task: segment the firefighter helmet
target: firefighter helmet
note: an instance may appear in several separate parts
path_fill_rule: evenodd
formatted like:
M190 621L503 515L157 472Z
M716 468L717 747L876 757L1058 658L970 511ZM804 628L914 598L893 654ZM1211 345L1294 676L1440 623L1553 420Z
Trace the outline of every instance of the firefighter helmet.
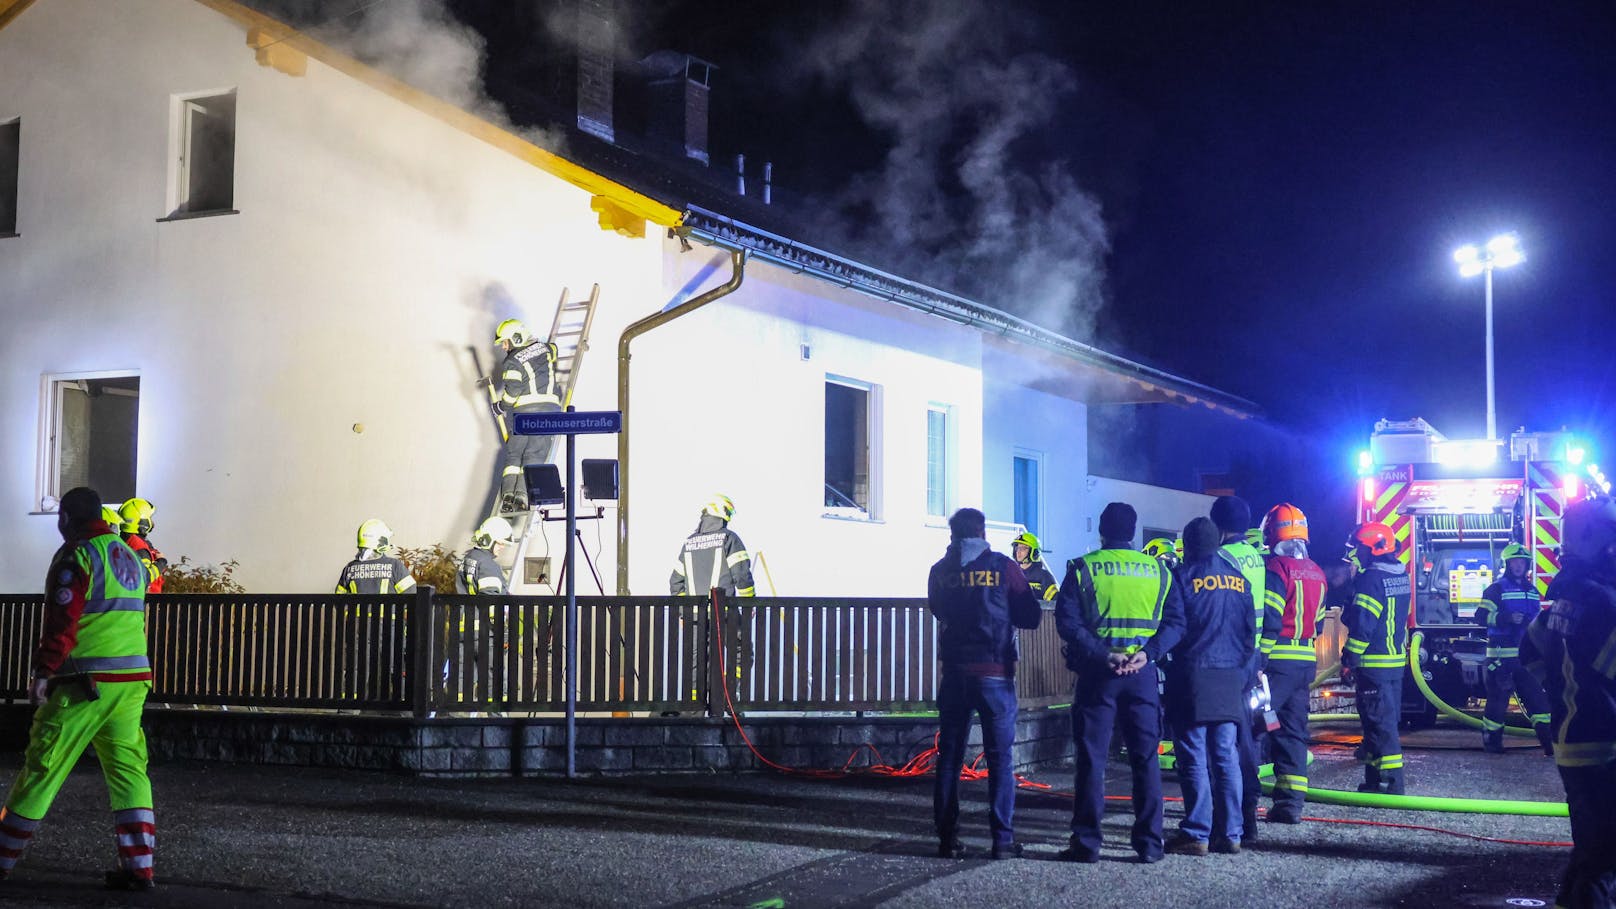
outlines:
M1012 541L1012 547L1017 544L1025 546L1029 549L1028 558L1034 562L1039 561L1042 556L1042 549L1040 540L1036 535L1030 532L1024 532Z
M523 347L530 341L531 337L524 323L517 319L506 319L499 324L496 331L496 343L503 343L508 342L514 347Z
M1568 507L1563 518L1563 552L1567 555L1589 562L1600 562L1611 546L1616 544L1616 499L1601 496L1582 500Z
M119 530L121 526L122 520L119 510L111 505L103 505L102 510L102 520L115 532Z
M1500 561L1506 563L1513 559L1530 559L1530 554L1526 547L1519 543L1512 543L1505 547L1500 556Z
M118 512L121 519L121 532L136 534L144 536L152 531L153 527L152 516L156 508L149 501L138 498L132 498L123 503Z
M1391 527L1379 522L1369 522L1362 525L1354 532L1352 543L1369 551L1372 556L1381 556L1395 553L1399 547Z
M1267 554L1269 550L1264 538L1264 532L1259 528L1251 528L1244 533L1243 541L1259 554Z
M1309 537L1307 517L1299 508L1289 503L1282 503L1269 510L1262 523L1262 536L1265 544L1271 547L1280 541L1293 540L1308 541Z
M473 545L478 548L489 549L496 543L510 543L514 535L514 530L509 521L502 517L497 516L486 519L475 531L472 536Z
M703 514L715 516L726 522L731 521L735 508L734 503L729 497L720 494L715 496L704 505Z
M1159 537L1149 540L1142 548L1142 553L1160 559L1172 556L1174 548L1173 541L1166 538Z
M382 520L373 518L365 521L359 526L357 533L357 544L360 549L368 549L380 552L387 552L392 548L391 539L393 532Z

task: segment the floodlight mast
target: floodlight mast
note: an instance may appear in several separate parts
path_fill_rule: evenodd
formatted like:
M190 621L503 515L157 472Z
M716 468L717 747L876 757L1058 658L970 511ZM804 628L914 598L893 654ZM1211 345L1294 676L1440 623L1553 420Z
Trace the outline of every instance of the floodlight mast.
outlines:
M1493 271L1497 268L1508 268L1525 260L1514 234L1501 234L1492 238L1482 247L1467 245L1454 252L1454 260L1458 264L1461 277L1473 277L1478 274L1484 275L1485 293L1487 422L1487 439L1497 440L1494 377L1493 301Z

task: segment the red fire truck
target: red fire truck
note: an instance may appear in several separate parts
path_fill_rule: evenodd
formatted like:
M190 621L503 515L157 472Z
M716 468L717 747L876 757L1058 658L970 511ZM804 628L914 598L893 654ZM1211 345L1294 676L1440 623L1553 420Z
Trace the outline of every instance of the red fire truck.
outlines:
M1502 569L1498 556L1513 541L1527 546L1540 593L1558 572L1562 514L1567 503L1582 498L1590 480L1604 481L1572 432L1515 432L1506 440L1452 440L1418 418L1405 421L1378 421L1367 450L1359 454L1359 520L1380 522L1392 528L1401 545L1400 557L1410 572L1414 592L1410 625L1425 633L1421 665L1417 667L1438 697L1459 708L1483 696L1482 673L1486 643L1484 630L1471 621L1482 592ZM1418 726L1435 720L1435 710L1412 683L1404 686L1404 720Z

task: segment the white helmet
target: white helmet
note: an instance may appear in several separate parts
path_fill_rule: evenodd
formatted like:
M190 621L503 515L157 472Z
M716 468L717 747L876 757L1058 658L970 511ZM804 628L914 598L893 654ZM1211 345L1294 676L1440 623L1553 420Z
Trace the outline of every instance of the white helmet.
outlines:
M496 516L487 519L475 530L472 536L473 545L479 548L490 548L497 543L510 543L514 535L514 530L508 520L502 517Z
M384 553L392 549L391 540L393 532L382 520L373 518L365 521L359 526L357 534L357 544L360 549L369 549Z

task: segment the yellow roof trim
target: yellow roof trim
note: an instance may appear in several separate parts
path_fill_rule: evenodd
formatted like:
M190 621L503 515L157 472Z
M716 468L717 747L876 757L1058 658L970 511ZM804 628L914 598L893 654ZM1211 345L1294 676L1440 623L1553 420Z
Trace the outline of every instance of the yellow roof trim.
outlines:
M447 124L508 153L593 195L592 208L600 215L601 226L629 236L644 236L643 225L628 224L626 214L665 227L679 227L683 213L548 151L462 109L426 93L315 40L285 24L231 0L195 0L256 32L248 41L257 53L264 48L264 35L272 36L277 47L284 45L383 92ZM24 8L33 0L0 0L0 25L5 24L7 3L20 3Z
M35 0L0 0L0 29L4 28L32 4Z

